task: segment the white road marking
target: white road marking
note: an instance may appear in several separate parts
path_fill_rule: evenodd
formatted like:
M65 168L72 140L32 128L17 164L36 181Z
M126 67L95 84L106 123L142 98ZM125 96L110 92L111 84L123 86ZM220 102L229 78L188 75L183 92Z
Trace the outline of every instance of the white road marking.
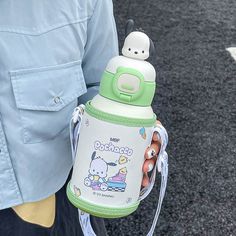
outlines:
M228 47L230 48L226 48L226 49L231 55L234 59L236 62L236 47Z

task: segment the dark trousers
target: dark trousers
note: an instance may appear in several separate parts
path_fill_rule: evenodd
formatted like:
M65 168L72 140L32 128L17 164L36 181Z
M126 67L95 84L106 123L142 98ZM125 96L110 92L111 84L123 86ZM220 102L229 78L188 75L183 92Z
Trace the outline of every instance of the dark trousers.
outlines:
M66 194L66 184L61 190L56 193L56 215L54 223L52 227L48 228L26 222L21 219L11 208L2 210L0 210L0 236L83 236L79 221L78 211L68 200ZM104 222L102 218L91 217L91 223L93 227L94 232L99 236L103 236L107 235L106 232Z

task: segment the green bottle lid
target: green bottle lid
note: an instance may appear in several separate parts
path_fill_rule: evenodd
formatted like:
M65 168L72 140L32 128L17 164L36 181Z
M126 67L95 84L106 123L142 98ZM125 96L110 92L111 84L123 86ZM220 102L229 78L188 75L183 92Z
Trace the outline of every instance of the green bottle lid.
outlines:
M152 102L155 93L156 83L152 81L145 81L143 74L137 70L132 68L122 67L118 67L115 74L107 71L104 72L101 80L99 94L102 96L111 100L126 104L138 106L150 106Z

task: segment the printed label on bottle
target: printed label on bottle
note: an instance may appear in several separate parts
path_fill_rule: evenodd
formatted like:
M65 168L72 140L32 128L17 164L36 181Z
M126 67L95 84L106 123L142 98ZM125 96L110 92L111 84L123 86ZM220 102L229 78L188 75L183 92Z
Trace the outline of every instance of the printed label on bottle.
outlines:
M71 183L71 187L76 196L88 201L98 204L110 206L119 205L128 205L136 202L139 196L142 178L142 167L144 160L144 152L150 143L152 134L152 127L130 127L114 124L99 120L89 115L85 112L82 123L80 135Z

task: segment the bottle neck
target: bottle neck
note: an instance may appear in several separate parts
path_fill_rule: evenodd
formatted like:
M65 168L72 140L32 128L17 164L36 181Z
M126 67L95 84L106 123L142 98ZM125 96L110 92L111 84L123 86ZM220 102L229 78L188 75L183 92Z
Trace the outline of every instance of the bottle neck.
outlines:
M118 102L111 100L99 95L97 95L91 100L91 105L95 108L103 112L116 115L119 116L124 116L128 118L150 119L152 119L154 114L152 109L151 106L143 107L139 106L135 106Z

